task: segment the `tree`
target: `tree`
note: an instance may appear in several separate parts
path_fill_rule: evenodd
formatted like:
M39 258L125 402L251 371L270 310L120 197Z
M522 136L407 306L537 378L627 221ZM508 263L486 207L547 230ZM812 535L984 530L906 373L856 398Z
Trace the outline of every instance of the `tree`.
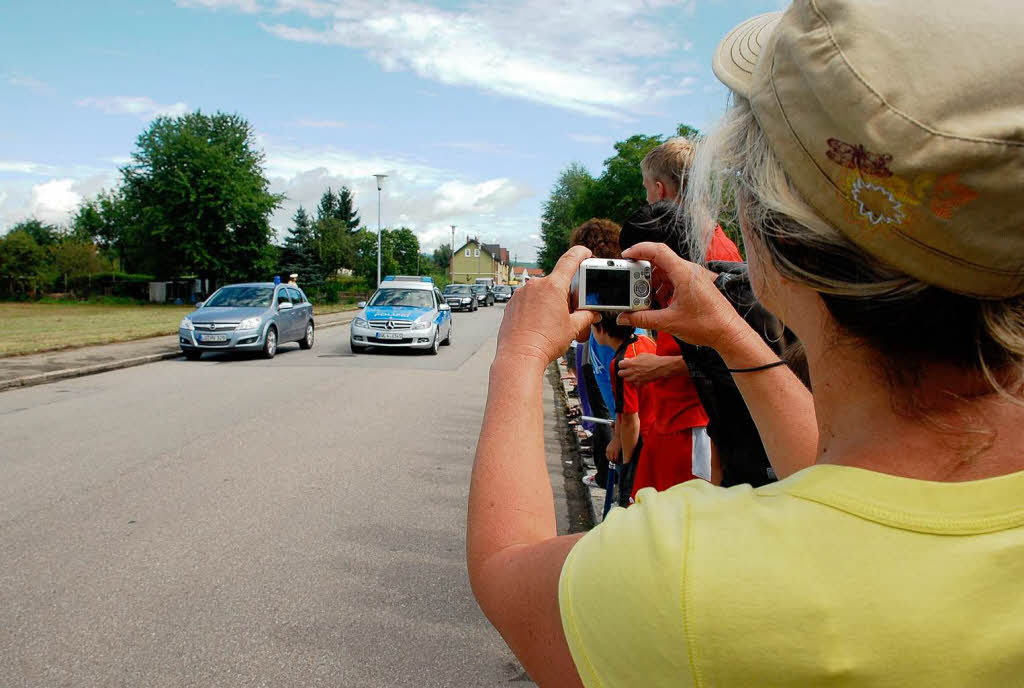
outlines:
M255 147L252 127L240 116L221 113L206 115L199 111L176 118L157 117L139 137L131 163L122 169L126 223L123 239L131 267L166 278L192 274L217 280L236 280L266 276L267 264L271 258L269 217L284 197L269 193L269 183L263 172L264 154Z
M351 268L355 260L355 240L344 221L336 217L327 217L316 221L314 228L318 260L324 271L329 274L334 273L340 268Z
M420 266L419 259L420 250L418 239L411 229L404 227L393 230L385 230L391 237L392 254L398 273L414 275L419 273Z
M52 266L57 276L63 279L64 292L68 290L68 281L70 277L92 274L98 272L102 269L101 261L98 255L96 245L90 241L85 241L73 236L68 236L58 243L49 247L49 251L52 262Z
M39 245L30 233L21 229L13 229L5 236L0 238L0 274L7 282L7 290L11 293L25 293L34 294L42 282L41 271L45 266L46 250Z
M281 262L283 266L283 272L288 273L296 272L306 281L322 279L326 271L320 259L317 243L312 221L305 209L300 206L293 217L293 227L283 246L281 254Z
M30 218L15 225L11 228L10 232L23 232L33 239L36 245L44 248L52 245L58 242L61 233L59 228L55 225L44 223L35 218Z
M317 221L333 218L341 221L349 232L353 232L359 230L360 220L358 213L354 208L354 196L348 188L344 186L335 194L330 187L323 193L317 207Z
M452 247L449 243L444 243L434 250L432 255L432 259L437 268L446 272L450 270L451 266L452 251Z
M640 164L649 151L664 142L664 137L638 134L614 144L615 155L605 160L602 174L595 179L580 163L573 163L563 171L556 182L544 207L541 224L541 236L543 244L538 251L538 265L548 273L567 248L571 230L589 218L608 218L620 224L624 223L634 211L646 204L646 196ZM728 205L722 215L721 224L728 235L741 246L734 213ZM699 134L698 130L685 124L679 124L674 135L693 138Z
M580 216L586 211L581 207L588 190L597 182L581 163L571 163L560 175L548 199L544 204L541 227L541 237L543 244L538 253L538 264L547 274L551 271L560 256L567 250L571 230L586 218Z
M96 198L82 202L72 220L72 234L81 241L93 241L98 248L112 259L116 258L123 266L127 260L129 234L127 228L133 224L129 214L130 210L120 190L101 191Z

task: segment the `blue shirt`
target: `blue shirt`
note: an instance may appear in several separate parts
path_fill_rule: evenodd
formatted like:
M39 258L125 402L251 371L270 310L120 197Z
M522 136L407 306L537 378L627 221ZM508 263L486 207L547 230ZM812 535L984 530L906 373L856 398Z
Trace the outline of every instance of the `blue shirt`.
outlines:
M610 376L610 366L615 354L615 348L599 345L592 334L589 341L590 361L606 407L610 411L615 408L613 388Z

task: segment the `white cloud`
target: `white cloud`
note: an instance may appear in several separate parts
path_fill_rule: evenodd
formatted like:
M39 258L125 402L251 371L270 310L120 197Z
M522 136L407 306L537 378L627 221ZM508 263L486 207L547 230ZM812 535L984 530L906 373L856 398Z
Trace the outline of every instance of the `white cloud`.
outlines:
M52 166L26 161L12 161L0 160L0 173L12 173L34 175L49 175L53 174L56 168Z
M44 82L31 76L16 74L8 77L7 81L9 85L28 89L38 94L47 95L55 93L56 89Z
M97 109L110 114L122 114L138 116L147 120L160 115L179 116L188 113L190 109L186 102L177 102L170 104L159 104L149 97L131 96L117 96L108 98L83 98L75 102L77 106Z
M61 223L65 221L70 213L76 209L83 199L82 195L72 189L76 183L74 179L56 179L34 186L31 191L30 208L30 214L44 222L53 223Z
M338 150L310 150L281 146L263 136L262 142L267 154L266 172L271 182L271 192L285 194L288 198L271 219L281 239L285 237L295 211L300 204L312 213L322 193L329 187L336 189L346 185L353 193L365 227L376 228L378 195L374 173L388 174L381 193L381 218L383 226L406 225L416 233L424 250L429 251L450 240L450 224L461 227L459 237L465 232L477 233L509 246L521 241L528 231L536 231L536 220L522 217L523 211L518 208L520 202L533 196L533 192L526 184L507 178L478 180L468 179L457 171L435 167L401 157L365 156ZM523 255L532 254L532 249L525 245L521 248Z
M642 0L624 3L619 0L522 0L514 4L498 0L483 0L459 9L443 9L426 0L349 0L331 3L318 0L267 0L262 4L265 16L305 15L304 19L260 23L267 32L284 40L330 45L335 44L364 51L387 71L410 71L428 80L455 86L466 86L597 116L624 119L650 111L653 103L673 94L664 91L679 84L666 73L692 45L683 35L685 19L693 12L697 0ZM245 12L260 11L255 0L179 0L179 4L216 9L234 7ZM566 25L581 28L577 31L566 31Z

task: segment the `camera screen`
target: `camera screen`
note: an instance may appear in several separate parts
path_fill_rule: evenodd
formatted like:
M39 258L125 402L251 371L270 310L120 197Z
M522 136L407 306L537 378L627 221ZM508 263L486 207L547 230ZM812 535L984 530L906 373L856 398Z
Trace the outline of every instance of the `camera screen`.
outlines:
M630 270L623 270L587 269L586 274L584 302L588 306L627 306L631 304L630 285Z

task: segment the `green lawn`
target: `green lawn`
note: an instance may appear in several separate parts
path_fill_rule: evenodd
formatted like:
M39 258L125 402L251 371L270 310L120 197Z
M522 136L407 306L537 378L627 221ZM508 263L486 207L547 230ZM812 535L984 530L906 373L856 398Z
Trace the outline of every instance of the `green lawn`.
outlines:
M174 334L182 317L193 309L189 306L155 305L121 305L22 303L0 303L0 357L123 341L155 336ZM315 308L315 313L321 314L351 309L355 306L335 305Z

